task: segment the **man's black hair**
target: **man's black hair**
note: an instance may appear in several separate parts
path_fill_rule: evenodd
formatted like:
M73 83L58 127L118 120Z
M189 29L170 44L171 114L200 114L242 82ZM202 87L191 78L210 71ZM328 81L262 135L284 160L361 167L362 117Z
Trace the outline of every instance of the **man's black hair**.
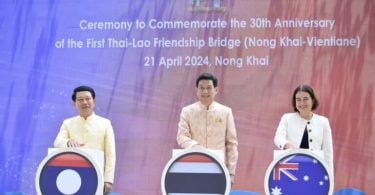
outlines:
M77 87L73 90L72 99L75 103L76 99L76 96L77 92L88 91L91 93L93 99L95 99L95 92L93 88L86 86L80 86L78 87Z
M217 79L213 74L209 73L201 73L203 74L199 75L196 81L196 86L198 89L199 82L202 80L212 80L214 87L216 88L218 84L218 80Z

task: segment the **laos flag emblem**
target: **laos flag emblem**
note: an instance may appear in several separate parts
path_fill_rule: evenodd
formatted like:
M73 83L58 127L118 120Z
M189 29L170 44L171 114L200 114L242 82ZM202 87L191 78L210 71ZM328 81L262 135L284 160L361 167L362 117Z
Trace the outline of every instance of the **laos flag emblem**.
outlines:
M96 166L95 168L95 163L82 153L78 152L67 151L63 152L53 153L45 158L40 165L37 173L36 180L36 186L38 194L46 195L51 194L61 195L68 194L76 194L78 195L91 194L93 195L102 192L102 177L99 177L100 172Z

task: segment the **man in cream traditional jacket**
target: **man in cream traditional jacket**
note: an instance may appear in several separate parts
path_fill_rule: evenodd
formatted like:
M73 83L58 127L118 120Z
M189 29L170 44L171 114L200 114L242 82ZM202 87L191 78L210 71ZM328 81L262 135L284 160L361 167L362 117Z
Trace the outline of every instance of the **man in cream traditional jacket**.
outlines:
M230 174L232 183L234 182L234 178L238 156L238 152L237 148L238 144L233 114L231 109L214 101L214 98L217 93L217 79L211 74L207 73L203 73L196 79L197 94L199 101L183 108L180 116L180 120L178 125L177 142L183 148L204 147L202 148L221 150L225 153L225 163Z
M55 147L79 147L99 150L104 152L104 158L105 162L104 169L104 187L103 192L106 194L111 191L114 178L115 163L116 159L114 132L110 120L96 115L93 110L95 106L95 92L91 87L83 86L75 88L72 97L74 105L78 111L80 115L64 120L64 121L56 138L54 144Z

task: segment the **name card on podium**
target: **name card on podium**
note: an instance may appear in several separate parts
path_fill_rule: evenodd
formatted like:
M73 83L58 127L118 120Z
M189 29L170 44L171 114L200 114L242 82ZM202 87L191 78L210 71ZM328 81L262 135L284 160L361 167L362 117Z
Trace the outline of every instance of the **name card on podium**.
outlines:
M99 195L103 193L103 189L104 181L103 177L104 165L104 153L101 151L79 148L48 148L48 155L43 159L38 168L35 181L37 194L91 194Z
M228 195L231 187L231 181L229 173L224 162L224 155L222 151L211 150L196 148L190 149L176 149L172 151L172 157L165 167L162 174L161 183L162 192L164 195L171 194L219 194Z

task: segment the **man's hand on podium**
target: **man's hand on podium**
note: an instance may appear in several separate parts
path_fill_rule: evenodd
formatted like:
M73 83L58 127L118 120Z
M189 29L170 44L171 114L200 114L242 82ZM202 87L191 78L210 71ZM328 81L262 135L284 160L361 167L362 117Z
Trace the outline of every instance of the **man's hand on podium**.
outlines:
M67 143L67 146L70 147L80 147L85 145L83 144L82 144L73 139L69 139Z
M105 192L103 194L105 195L111 192L112 188L112 184L109 182L105 182L104 184L104 188L103 192Z
M231 174L230 177L231 181L231 185L235 184L234 183L234 175Z

